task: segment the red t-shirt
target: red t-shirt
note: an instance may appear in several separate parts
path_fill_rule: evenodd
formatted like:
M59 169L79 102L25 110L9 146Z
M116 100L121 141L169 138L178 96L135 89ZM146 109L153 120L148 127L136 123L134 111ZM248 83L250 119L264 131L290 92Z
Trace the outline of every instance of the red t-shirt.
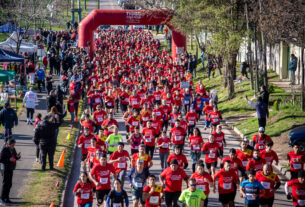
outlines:
M288 187L292 187L292 191L293 203L294 206L305 206L305 184L301 184L298 179L294 179L287 182L287 185Z
M76 194L77 200L77 204L85 204L91 202L93 202L93 188L95 188L95 186L93 182L81 183L83 182L78 181L75 186L73 190L74 194L78 189L81 189L81 192Z
M144 144L148 146L155 146L155 144L156 130L153 128L149 128L145 127L142 132L144 139Z
M171 142L171 139L168 137L160 137L158 140L158 145L162 145L160 144L164 143L164 145L160 147L159 152L162 153L166 153L170 151L169 146Z
M200 136L193 136L193 135L189 137L191 147L191 151L200 151L201 149L201 144L203 144L204 143L202 137Z
M205 171L202 175L197 173L198 172L194 172L191 176L190 178L195 178L196 180L196 188L200 189L206 194L204 195L208 195L210 191L209 186L211 184L208 184L213 182L213 180L210 174L206 172Z
M253 136L253 142L255 142L256 143L255 148L255 149L259 149L261 151L265 149L265 144L268 142L272 142L272 139L267 135L265 135L265 139L263 136L260 136L256 134L256 135Z
M93 121L91 120L87 121L85 120L81 122L82 127L85 128L89 128L90 133L93 133Z
M213 111L209 113L210 119L213 125L214 124L219 124L220 122L221 115L220 112L215 112Z
M173 144L183 144L183 136L185 133L184 129L180 127L179 128L173 127L172 129L171 127L170 133L172 134Z
M265 190L263 195L262 193L259 197L268 198L274 197L274 189L275 183L280 183L280 179L279 178L275 173L271 173L271 174L267 176L263 174L263 171L259 171L261 172L257 172L255 178L257 180L261 183ZM271 191L272 189L272 193Z
M194 126L196 123L198 119L198 116L196 112L188 112L186 115L185 119L187 120L188 126Z
M301 152L299 154L295 154L294 151L290 151L292 152L289 152L287 156L290 161L291 166L290 169L292 171L297 172L303 170L304 164L302 161L304 158L305 154Z
M111 173L115 174L115 169L112 164L108 164L108 163L104 166L103 166L99 164L93 167L90 173L92 177L93 175L94 177L94 179L98 182L101 184L97 187L96 186L96 190L106 190L111 189L110 177Z
M209 115L212 111L213 113L213 106L210 106L208 105L204 107L203 112L204 110L206 117L205 115L205 120L210 121Z
M184 168L184 164L188 164L188 163L187 159L185 155L181 153L178 155L175 154L175 153L171 153L173 154L170 154L167 160L167 163L169 163L173 160L176 159L178 163L178 166L182 169Z
M203 145L202 150L203 151L209 151L209 153L205 155L205 161L206 163L210 163L217 162L217 157L218 159L217 152L219 148L220 148L218 144L215 142L213 143L207 142Z
M149 196L145 202L145 207L160 207L161 205L161 194L163 191L162 187L158 185L155 187L155 191ZM143 190L144 193L149 193L151 189L151 188L148 184Z
M162 119L163 117L163 110L159 108L160 109L154 109L152 112L156 115L157 119Z
M261 158L259 160L255 160L253 157L252 159L250 159L246 167L246 169L247 171L251 169L252 169L257 172L257 171L261 171L263 168L263 167L266 163L265 159Z
M214 176L214 180L218 179L218 190L219 194L225 194L230 193L234 191L234 182L236 183L240 180L234 171L229 171L227 172L223 169L219 169Z
M115 169L115 173L117 173L117 174L122 170L127 170L127 158L129 158L129 154L128 151L124 150L121 152L120 152L117 150L113 152L110 157L109 160L115 160L119 158L121 158L121 161L115 162L114 161L113 165Z
M82 144L82 147L81 154L88 154L88 150L87 149L91 144L91 140L94 136L95 135L90 134L87 136L85 136L84 134L80 136L77 143L78 145Z
M182 187L182 181L187 178L187 175L184 170L179 168L175 171L171 171L173 170L169 167L168 166L161 174L161 176L165 178L165 183L166 187L164 190L164 191L169 192L174 192L181 191Z
M215 130L214 132L211 133L213 134L215 138L215 142L218 143L218 144L223 152L223 144L224 136L225 136L223 132L219 133L218 134Z
M278 157L275 151L271 150L270 152L266 152L266 150L263 150L260 152L260 156L264 159L265 159L267 164L272 165L273 160L278 161Z
M140 107L140 102L141 100L139 96L130 96L129 98L132 108L137 109L141 108Z
M101 112L95 111L93 114L93 118L96 124L98 125L102 125L103 121L104 121L106 116L107 116L107 113L103 110L99 111Z
M128 120L127 123L131 125L130 127L130 131L133 132L134 132L135 128L136 127L140 127L140 119L139 121L138 117L131 116Z

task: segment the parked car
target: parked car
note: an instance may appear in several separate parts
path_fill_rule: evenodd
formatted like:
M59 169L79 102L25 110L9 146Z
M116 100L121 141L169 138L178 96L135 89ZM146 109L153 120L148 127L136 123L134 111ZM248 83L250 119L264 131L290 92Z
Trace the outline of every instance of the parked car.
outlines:
M299 144L301 146L301 150L304 151L305 151L305 126L301 126L291 130L289 136L289 145L292 146L295 144Z
M126 1L127 0L125 0L118 0L118 4L121 8L122 6Z

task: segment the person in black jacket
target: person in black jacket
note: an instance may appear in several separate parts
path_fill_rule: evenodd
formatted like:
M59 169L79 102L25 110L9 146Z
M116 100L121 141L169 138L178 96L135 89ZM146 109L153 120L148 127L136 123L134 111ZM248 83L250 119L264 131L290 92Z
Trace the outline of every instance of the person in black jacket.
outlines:
M50 74L52 75L55 69L56 65L56 60L55 53L52 53L50 58L49 59Z
M50 111L53 106L56 106L57 100L56 94L54 90L53 89L50 93L50 94L47 100L48 112Z
M0 125L1 123L4 127L4 139L6 143L11 137L12 135L12 129L13 127L18 125L18 118L16 113L14 109L10 107L10 103L8 102L6 103L5 103L4 107L0 112Z
M265 85L263 85L261 86L260 95L261 99L262 97L262 102L266 104L268 107L269 101L269 93Z
M42 122L36 127L34 137L34 143L39 145L41 156L42 171L45 171L46 165L46 158L48 154L50 170L54 169L53 165L55 149L56 149L56 130L57 128L52 119L52 117L48 116L46 116Z
M16 167L16 160L20 160L21 156L20 152L17 154L15 147L15 143L17 142L13 139L10 139L7 144L2 149L0 155L0 162L4 164L4 168L3 181L2 187L1 200L2 204L12 203L9 198L10 188L11 190L12 185L13 171Z

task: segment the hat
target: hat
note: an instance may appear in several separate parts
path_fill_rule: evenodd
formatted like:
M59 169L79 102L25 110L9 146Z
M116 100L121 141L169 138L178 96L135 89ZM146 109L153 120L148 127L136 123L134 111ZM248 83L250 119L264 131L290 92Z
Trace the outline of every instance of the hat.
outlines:
M6 102L4 106L5 108L11 105L10 104L9 102L8 102Z
M245 138L243 141L247 143L249 143L249 139Z
M260 127L258 131L260 132L264 132L265 131L264 127Z
M172 159L174 160L171 160L170 165L174 164L178 165L178 161L176 159Z
M90 131L89 127L85 127L84 130L85 131Z

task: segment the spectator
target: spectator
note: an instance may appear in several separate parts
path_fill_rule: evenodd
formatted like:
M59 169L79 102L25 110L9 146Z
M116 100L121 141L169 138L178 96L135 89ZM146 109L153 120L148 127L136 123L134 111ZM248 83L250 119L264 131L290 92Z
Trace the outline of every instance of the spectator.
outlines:
M291 54L291 59L288 66L288 69L290 73L290 80L292 85L296 84L295 83L295 72L297 68L298 59L297 58L294 54Z
M36 73L37 75L38 89L41 94L42 89L41 91L41 85L42 85L44 89L45 87L45 73L43 69L41 68L40 67Z
M33 92L33 88L31 87L29 91L27 92L26 93L23 100L23 106L24 108L24 103L26 103L27 115L27 124L29 124L33 125L33 116L35 108L35 103L37 100L37 96L35 92Z
M4 107L0 112L0 123L2 123L4 127L4 134L5 138L4 139L6 143L11 137L12 135L12 129L13 127L18 125L18 118L16 113L14 109L10 107L10 103L8 102L6 103L5 103Z
M0 163L3 163L4 167L3 176L2 191L1 196L2 204L7 204L12 203L10 200L9 196L10 190L12 186L13 170L15 170L16 166L16 160L20 160L21 156L20 152L17 154L15 147L15 143L17 142L13 139L10 139L7 144L7 145L2 148L0 156Z
M242 63L240 67L240 73L243 75L241 76L245 76L248 80L247 68L249 68L249 64L245 61L243 62Z
M263 104L264 102L267 106L268 108L269 100L269 93L265 85L263 85L261 86L260 97L262 97Z
M47 106L49 112L53 106L56 106L57 99L56 94L54 90L53 89L50 93L50 94L47 100Z
M46 84L47 94L49 95L51 90L53 89L53 79L51 74L48 74L45 80Z
M256 103L252 103L252 102L248 100L247 96L246 95L246 99L249 105L256 108L257 116L258 120L258 124L260 128L261 127L265 128L266 126L266 119L268 118L269 114L268 107L263 101L262 97L258 97L258 102Z

